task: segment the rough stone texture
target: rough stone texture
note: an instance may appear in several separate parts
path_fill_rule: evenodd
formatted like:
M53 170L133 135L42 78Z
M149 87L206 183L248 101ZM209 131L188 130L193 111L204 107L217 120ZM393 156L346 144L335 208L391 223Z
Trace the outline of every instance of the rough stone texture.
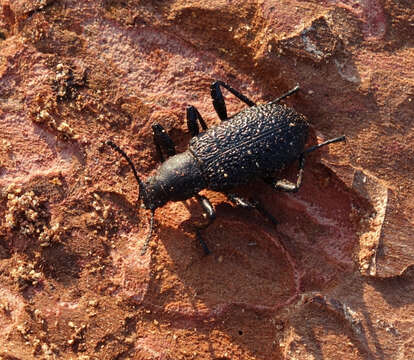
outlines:
M129 359L390 359L414 358L414 273L413 175L414 63L414 10L412 1L369 0L281 1L106 1L0 0L0 357L6 359ZM201 210L195 200L168 204L156 212L156 229L147 255L139 256L148 228L147 214L137 204L138 188L126 163L101 143L110 137L129 154L144 177L158 166L150 126L155 121L162 123L183 151L189 141L184 115L187 104L196 106L210 126L218 123L208 92L212 79L223 79L257 102L270 101L299 82L303 90L286 101L308 117L314 129L309 144L346 133L347 144L334 144L308 158L303 188L296 194L276 193L259 181L238 191L245 196L257 196L281 224L274 228L257 214L233 207L222 194L204 191L217 209L218 220L202 234L214 253L205 258L194 236L194 223L201 221ZM245 106L226 93L229 114ZM295 166L282 175L295 178Z

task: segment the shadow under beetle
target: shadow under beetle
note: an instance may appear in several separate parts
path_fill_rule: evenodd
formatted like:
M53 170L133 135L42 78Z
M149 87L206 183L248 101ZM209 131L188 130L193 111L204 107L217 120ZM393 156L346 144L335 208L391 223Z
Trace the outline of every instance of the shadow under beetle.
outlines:
M152 233L154 214L155 210L170 201L182 201L195 196L204 210L209 222L203 228L211 224L216 216L213 207L207 198L199 194L200 190L207 189L225 193L231 202L242 207L256 210L271 222L277 224L276 219L257 201L249 201L229 192L235 187L249 182L259 177L275 189L290 192L297 192L301 186L305 162L305 155L327 144L345 140L345 136L335 138L304 150L308 134L309 125L304 115L298 113L293 109L278 102L299 90L298 86L276 99L266 104L258 105L224 82L216 81L210 86L213 105L222 123L209 129L197 109L193 106L187 107L187 125L192 137L187 150L180 154L176 154L174 142L159 123L152 124L154 141L158 155L162 163L154 175L142 181L131 160L124 151L111 141L106 142L127 160L139 185L139 198L151 213L149 233L142 249L143 255L146 251ZM228 118L221 87L225 88L249 107ZM297 160L299 164L299 169L296 184L286 180L275 179L274 172L282 169ZM200 228L196 229L197 236L206 254L210 252L200 233ZM199 123L204 131L200 134ZM169 157L166 161L164 155Z

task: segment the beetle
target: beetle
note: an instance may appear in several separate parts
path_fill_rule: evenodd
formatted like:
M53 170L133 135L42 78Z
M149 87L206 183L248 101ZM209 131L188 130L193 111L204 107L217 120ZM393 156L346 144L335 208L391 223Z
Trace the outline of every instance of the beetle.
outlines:
M205 228L213 222L216 216L214 208L207 198L199 194L200 190L207 189L225 193L230 201L237 205L250 209L255 209L271 222L277 224L276 219L257 201L249 201L231 192L233 188L250 182L255 179L260 178L275 189L290 192L298 191L302 183L306 154L329 144L345 140L345 136L337 137L304 150L308 135L309 125L305 116L279 102L299 90L298 85L273 101L258 105L223 81L215 81L211 86L211 94L214 108L222 123L209 129L198 110L193 105L186 108L187 126L192 137L187 150L180 154L176 154L174 142L159 123L152 124L154 141L161 164L153 176L143 180L139 177L134 165L126 153L109 139L106 143L123 156L130 166L139 185L139 197L146 209L151 211L149 232L142 249L142 255L146 252L152 232L155 210L170 201L182 201L195 197L204 209L208 222L202 227L196 228L196 234L206 254L210 252L200 233L201 228ZM228 118L226 106L221 88L225 88L249 107ZM299 164L296 183L274 177L275 172L286 167L297 160ZM200 133L199 123L204 131Z

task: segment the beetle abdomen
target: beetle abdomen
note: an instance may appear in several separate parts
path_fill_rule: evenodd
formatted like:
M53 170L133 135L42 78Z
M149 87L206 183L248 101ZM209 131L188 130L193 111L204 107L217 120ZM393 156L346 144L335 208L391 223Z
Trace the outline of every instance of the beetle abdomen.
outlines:
M305 117L287 106L268 103L263 105L245 109L221 124L191 139L189 149L199 161L202 174L207 183L207 187L214 190L225 190L248 182L256 177L267 176L295 160L302 152L308 135L308 124Z

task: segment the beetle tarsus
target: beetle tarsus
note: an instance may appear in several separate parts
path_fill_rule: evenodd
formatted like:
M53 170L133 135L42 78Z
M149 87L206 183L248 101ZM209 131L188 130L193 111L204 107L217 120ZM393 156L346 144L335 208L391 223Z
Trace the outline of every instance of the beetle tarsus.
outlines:
M206 243L201 235L200 229L197 228L196 231L196 235L197 239L202 247L205 255L209 255L211 252L208 247Z
M343 135L342 136L328 140L326 141L311 147L305 150L304 150L302 154L306 154L314 151L326 145L338 142L346 141L346 137L347 136Z
M275 104L286 98L290 96L296 92L300 89L299 85L296 85L296 86L284 94L272 101L271 104Z

